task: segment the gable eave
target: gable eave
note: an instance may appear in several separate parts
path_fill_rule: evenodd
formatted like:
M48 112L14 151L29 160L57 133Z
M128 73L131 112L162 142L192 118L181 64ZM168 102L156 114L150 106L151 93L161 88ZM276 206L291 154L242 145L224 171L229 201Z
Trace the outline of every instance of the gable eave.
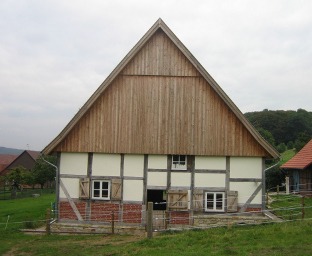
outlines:
M242 113L217 83L191 53L170 29L163 21L162 19L158 19L154 24L122 60L104 81L93 94L67 125L55 139L43 149L42 154L50 154L74 127L80 119L88 110L105 90L114 80L131 60L142 48L151 37L155 34L158 29L162 30L185 56L211 86L220 97L233 112L260 145L263 147L270 157L275 158L279 158L279 153L267 142L260 135L244 116Z

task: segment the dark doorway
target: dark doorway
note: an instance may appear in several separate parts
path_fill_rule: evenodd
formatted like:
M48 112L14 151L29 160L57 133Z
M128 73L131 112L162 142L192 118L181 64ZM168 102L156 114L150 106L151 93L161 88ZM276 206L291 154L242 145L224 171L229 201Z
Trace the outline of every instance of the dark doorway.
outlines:
M165 190L149 190L148 188L147 193L147 202L153 202L153 210L166 210L166 197Z

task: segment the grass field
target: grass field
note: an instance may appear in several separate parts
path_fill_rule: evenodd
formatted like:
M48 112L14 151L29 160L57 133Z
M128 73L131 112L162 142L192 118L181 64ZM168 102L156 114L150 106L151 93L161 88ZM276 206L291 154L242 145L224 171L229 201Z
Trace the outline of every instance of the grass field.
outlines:
M273 212L277 215L281 217L286 220L290 220L301 219L302 217L302 209L304 214L304 218L311 218L312 220L312 198L306 197L305 196L304 201L302 201L302 197L298 195L294 195L292 194L288 195L284 194L279 194L281 195L277 195L271 196L273 200L273 202L269 204L271 209L275 209ZM304 204L304 209L303 209L302 204L303 202Z
M217 255L311 255L312 247L311 233L312 231L312 221L308 220L275 224L269 224L258 226L234 226L230 228L218 228L203 230L186 231L177 233L173 232L166 232L157 236L150 240L141 237L124 235L27 235L17 231L19 227L23 227L25 220L43 220L46 208L50 207L50 203L54 201L54 195L44 195L38 198L32 198L13 200L0 201L0 255L114 255ZM9 224L5 230L5 223L9 214L10 216ZM275 201L280 202L286 205L288 200Z

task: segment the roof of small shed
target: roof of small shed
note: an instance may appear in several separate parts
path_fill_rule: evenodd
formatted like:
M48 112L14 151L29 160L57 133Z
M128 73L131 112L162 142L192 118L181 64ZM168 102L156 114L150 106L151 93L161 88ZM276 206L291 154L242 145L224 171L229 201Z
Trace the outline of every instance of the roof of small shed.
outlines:
M280 167L283 169L304 169L308 167L308 166L312 164L312 138L296 155Z

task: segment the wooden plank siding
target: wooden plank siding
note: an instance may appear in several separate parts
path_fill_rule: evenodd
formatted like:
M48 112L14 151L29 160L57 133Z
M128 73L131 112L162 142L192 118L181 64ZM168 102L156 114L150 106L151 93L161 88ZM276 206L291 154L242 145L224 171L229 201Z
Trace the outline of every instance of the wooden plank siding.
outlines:
M112 153L147 154L171 154L221 156L247 156L276 157L277 153L254 129L245 119L241 113L216 83L191 54L160 19L154 25L113 71L64 129L43 151L48 154L52 152L89 152Z
M261 156L267 154L263 150L238 119L223 102L202 77L175 77L153 76L130 76L120 75L80 120L71 132L67 135L65 140L57 146L56 151L81 152L129 153L148 154L175 154L198 155Z

